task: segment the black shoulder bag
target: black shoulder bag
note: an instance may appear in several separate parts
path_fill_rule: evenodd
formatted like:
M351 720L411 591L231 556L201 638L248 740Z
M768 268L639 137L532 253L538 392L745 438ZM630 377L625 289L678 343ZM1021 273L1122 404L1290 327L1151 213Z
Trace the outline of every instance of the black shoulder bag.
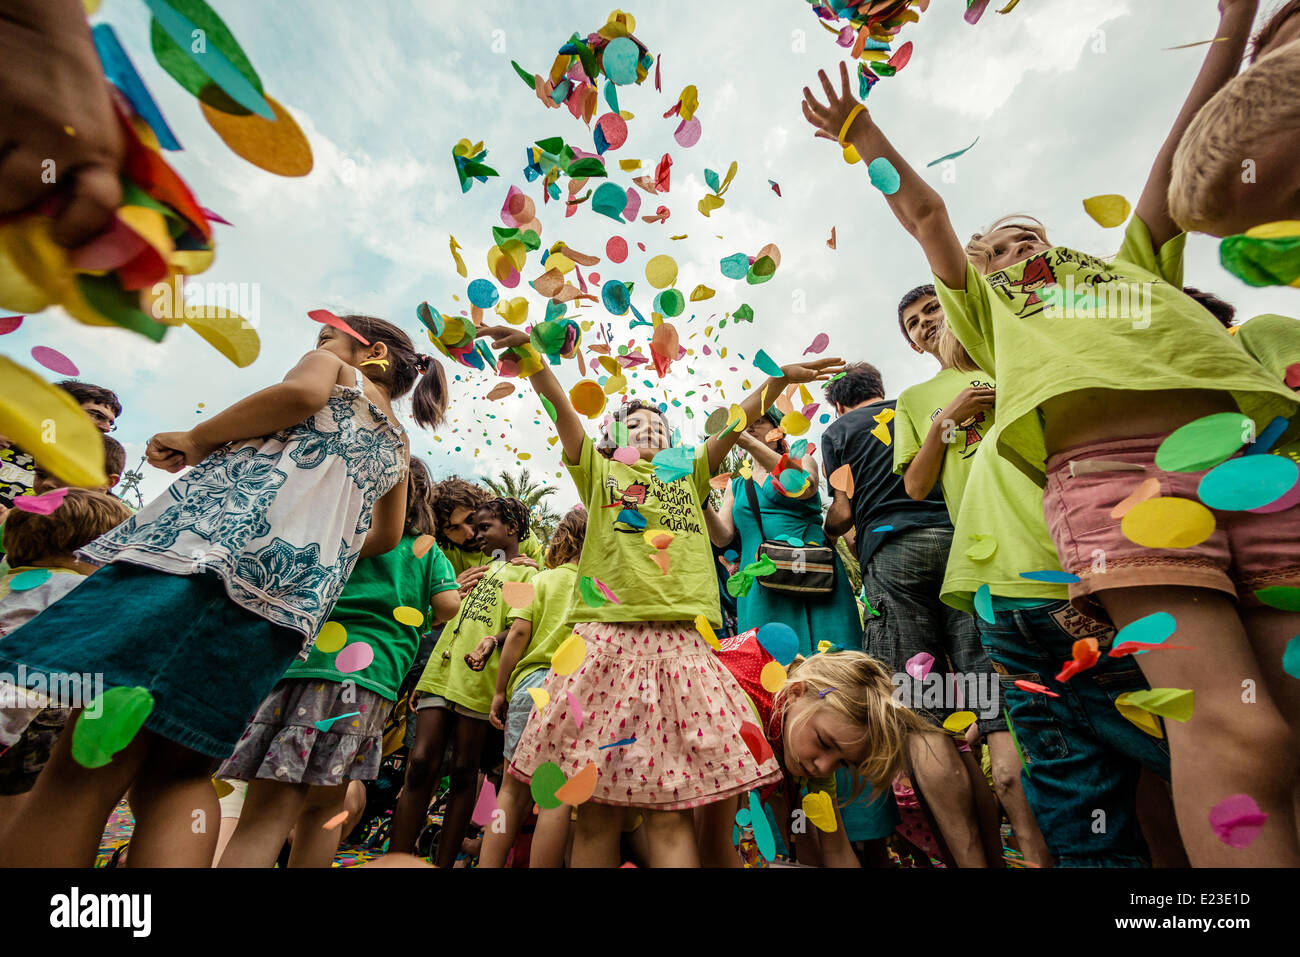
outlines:
M777 572L756 578L763 587L783 592L812 595L833 593L835 586L835 554L833 549L827 546L807 545L796 547L783 542L769 541L763 529L761 510L756 491L755 483L752 478L745 481L747 497L758 525L762 541L757 550L756 560L766 554L777 567Z

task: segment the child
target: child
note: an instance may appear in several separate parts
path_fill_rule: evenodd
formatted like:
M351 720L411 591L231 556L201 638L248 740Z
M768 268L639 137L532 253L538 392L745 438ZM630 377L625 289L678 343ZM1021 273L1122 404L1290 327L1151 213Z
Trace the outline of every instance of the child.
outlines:
M411 460L405 526L401 543L391 551L358 561L335 605L328 624L341 630L346 647L334 640L326 652L319 640L305 661L295 661L260 707L232 755L216 774L219 778L250 782L237 828L223 856L222 867L270 867L278 857L289 829L297 823L289 867L329 867L344 830L323 827L342 811L349 782L376 779L381 759L381 732L397 698L397 688L415 656L426 620L433 625L454 617L461 605L452 567L435 544L417 547L418 537L433 533L429 475L419 459ZM359 642L370 646L370 664L341 672L336 656ZM413 611L420 619L397 620L394 609Z
M117 499L100 491L70 489L61 504L49 515L15 511L6 522L6 539L13 566L0 580L0 648L4 647L3 638L82 584L95 567L77 559L75 552L131 517L131 511ZM42 695L29 709L18 702L0 702L0 795L19 795L30 791L49 756L74 703L53 701L46 707ZM0 817L8 817L15 807L6 800L0 798ZM82 697L88 699L94 693L82 687Z
M88 866L93 862L103 823L129 786L136 822L131 861L140 866L209 866L217 833L218 804L210 776L211 759L228 757L258 705L297 655L308 650L357 559L387 551L399 542L406 510L406 441L390 403L416 385L413 404L416 422L432 428L442 421L447 395L442 368L427 356L417 355L404 331L378 318L348 315L345 320L368 345L329 326L283 381L244 399L189 431L155 434L146 448L151 464L172 472L195 466L138 514L79 553L81 558L105 565L78 590L6 638L0 650L0 671L99 671L108 687L144 687L153 699L144 727L105 767L85 768L72 758L70 735L64 735L25 806L0 841L0 865ZM202 810L213 826L192 831L193 810Z
M1140 666L1153 686L1193 690L1196 711L1189 721L1168 723L1179 826L1193 865L1300 865L1293 794L1297 780L1294 737L1277 703L1263 689L1252 707L1241 708L1242 681L1257 679L1300 629L1300 613L1261 614L1252 592L1266 585L1300 585L1295 543L1300 536L1300 513L1219 513L1215 532L1201 545L1179 550L1149 550L1127 539L1111 511L1138 486L1136 473L1157 474L1163 496L1196 499L1200 473L1157 471L1154 452L1172 431L1198 418L1241 409L1261 431L1274 417L1292 418L1298 399L1241 350L1227 348L1219 322L1181 292L1181 235L1165 209L1171 157L1195 112L1232 76L1240 60L1256 5L1250 0L1224 3L1215 43L1142 193L1120 254L1112 264L1047 243L1043 228L1014 219L1000 221L963 250L938 195L907 165L853 100L845 69L841 95L821 76L830 104L823 108L805 88L804 115L830 140L843 128L864 160L886 159L902 181L887 202L929 259L948 324L979 366L997 376L1001 430L997 450L1045 487L1044 508L1063 569L1081 579L1069 587L1076 608L1120 627L1159 611L1173 614L1182 651L1141 655ZM1065 318L1036 294L1051 283L1085 291L1109 284L1147 302L1144 317ZM1268 818L1259 838L1245 849L1220 842L1209 822L1212 809L1232 794L1250 794ZM1104 575L1094 557L1098 551L1106 557Z
M894 472L903 476L908 495L922 501L939 481L952 523L956 526L972 462L994 423L995 383L975 365L949 332L933 285L922 285L905 294L899 306L899 322L914 351L936 358L941 370L930 380L909 387L898 396L894 426ZM987 652L952 660L962 672L954 677L959 681L991 690L993 700L972 708L980 715L976 725L988 744L993 770L994 790L1011 823L1027 862L1037 866L1050 866L1051 857L1020 782L1020 760L999 708L990 715L982 705L1000 705L1000 687ZM937 662L944 661L946 650L937 642L928 649ZM919 683L912 686L912 704L920 703L915 694L922 690ZM933 670L942 673L946 670L941 664Z
M505 733L504 759L510 763L534 705L528 690L541 687L547 680L553 653L574 632L568 616L589 516L581 505L567 513L556 528L546 555L546 568L532 579L534 593L531 605L519 609L501 651L496 690L489 713L492 725ZM479 867L503 867L520 827L533 802L528 785L511 774L504 776L496 805L505 813L504 829L490 828L485 839ZM563 864L571 807L562 803L558 808L541 810L532 840L529 856L529 867L558 867Z
M766 741L781 768L780 787L772 789L774 819L783 825L785 846L797 846L800 862L830 867L859 867L859 862L850 845L838 797L835 779L836 770L847 769L852 773L854 799L865 789L876 795L888 792L896 775L906 767L909 736L932 740L943 734L896 700L888 670L867 654L854 651L833 652L798 658L789 666L787 683L774 694L763 688L761 670L774 659L758 642L755 628L723 643L719 659L743 689ZM703 808L700 821L702 857L708 866L739 866L731 838L740 799L736 796ZM826 793L834 818L834 830L825 831L807 819L804 827L793 828L793 811L814 805L799 794ZM752 821L757 830L765 822Z
M527 379L553 408L564 459L590 517L570 614L587 653L582 665L567 675L551 675L544 688L551 703L531 715L508 771L528 781L543 763L556 764L567 778L595 764L598 776L590 800L580 807L573 849L573 866L617 866L620 827L627 807L642 808L652 867L699 865L692 810L776 780L775 764L750 758L738 732L747 712L741 689L714 657L696 623L710 631L719 621L716 576L701 508L710 491L709 481L737 440L734 428L693 450L672 448L671 431L660 408L640 401L627 402L607 421L599 448L590 439L567 394L546 364ZM788 385L828 379L843 365L838 358L788 366L741 402L743 429ZM529 335L507 327L482 329L501 349L525 345ZM632 465L613 457L618 448L637 451Z
M416 687L418 693L416 739L408 761L405 784L393 818L388 848L401 853L412 849L426 816L448 741L451 745L450 795L440 837L436 864L440 867L452 867L469 825L476 797L477 772L490 728L488 716L497 679L498 660L492 654L504 640L512 612L503 595L504 582L527 582L537 573L533 567L511 563L528 531L528 510L515 499L494 498L482 506L473 516L474 545L488 554L501 554L467 593L456 616L447 623Z
M476 512L493 496L480 485L453 476L434 485L433 505L438 524L439 543L455 571L462 586L462 595L482 576L482 570L493 561L493 557L471 548L474 538L472 520ZM513 563L537 568L537 563L541 558L541 548L534 532L530 530L526 538L519 545L520 554Z
M1251 67L1222 86L1200 109L1177 145L1167 196L1171 218L1184 229L1222 237L1242 233L1255 226L1279 221L1300 220L1300 187L1294 159L1300 140L1300 43L1300 3L1293 0L1280 9L1256 36Z

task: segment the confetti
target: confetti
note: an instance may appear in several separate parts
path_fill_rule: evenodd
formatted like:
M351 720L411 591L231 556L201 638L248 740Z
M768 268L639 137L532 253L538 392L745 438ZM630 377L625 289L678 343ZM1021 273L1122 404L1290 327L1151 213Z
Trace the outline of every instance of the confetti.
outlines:
M41 365L61 375L76 376L80 374L77 366L62 353L52 348L44 346L36 346L31 349L31 357Z
M550 700L549 693L543 688L528 688L528 693L534 704L536 710L541 711L549 704Z
M755 636L760 645L781 665L788 666L799 653L799 639L797 634L790 626L780 622L771 622L758 628Z
M353 642L340 651L336 657L334 663L335 669L342 673L346 674L364 670L374 661L374 650L370 644L363 642Z
M854 481L850 465L846 463L835 469L828 478L828 483L832 489L844 492L847 497L851 499L855 490Z
M461 248L454 236L451 236L449 245L451 254L455 263L458 274L463 278L468 278L467 268L458 250Z
M553 654L551 661L551 668L557 675L566 676L579 668L587 656L587 647L585 642L578 634L574 633L563 641Z
M966 730L969 726L977 721L977 715L970 711L963 710L952 713L943 721L943 726L946 730L960 734Z
M344 647L347 641L347 632L345 626L336 621L327 621L321 628L316 638L314 645L315 650L325 654L331 654L338 651Z
M1194 694L1192 690L1168 688L1153 688L1145 691L1129 692L1119 697L1129 705L1162 717L1182 722L1189 720L1193 712Z
M567 783L561 767L550 761L543 763L536 768L530 781L530 790L534 801L540 808L549 810L560 807L564 802L557 796L557 791Z
M590 798L594 792L599 776L598 769L594 763L588 763L583 769L578 772L563 785L555 791L555 797L564 804L575 806L582 804Z
M356 711L313 722L316 729L322 732L328 732L334 723L345 718L356 717L360 716L360 711Z
M1216 525L1214 515L1203 505L1195 501L1173 497L1156 497L1141 502L1133 506L1123 517L1121 529L1125 537L1137 544L1150 548L1191 548L1203 542L1214 532Z
M326 309L309 311L308 316L315 321L335 328L351 336L359 341L364 345L370 346L370 342L358 333L345 321Z
M775 693L783 687L787 680L787 671L778 661L770 661L765 664L760 673L760 683L763 688L771 693Z
M507 606L515 608L523 608L532 604L534 597L534 586L529 582L522 582L508 581L501 584L501 599Z
M1061 697L1058 693L1052 691L1042 684L1023 679L1016 679L1013 684L1018 688L1027 692L1044 694L1051 697Z
M598 750L603 750L627 746L636 742L635 736L623 739L599 747Z
M115 755L133 741L153 709L154 701L149 691L142 687L128 687L122 686L109 689L89 704L78 717L73 728L72 757L85 768L98 768L109 764Z
M1236 794L1223 799L1210 810L1208 819L1211 827L1221 842L1235 848L1249 847L1259 836L1268 819L1268 815L1260 809L1256 801L1249 794Z
M1300 480L1300 465L1280 455L1256 455L1231 459L1215 467L1203 477L1198 487L1198 496L1205 505L1217 510L1238 511L1259 508L1274 502L1292 490Z
M34 496L20 495L13 499L13 508L29 513L43 515L49 515L59 508L68 494L68 488L59 488L43 494Z
M802 799L801 806L807 819L822 832L831 833L836 832L838 825L834 803L829 794L824 791L817 791L805 794Z
M1122 519L1132 507L1141 502L1158 496L1162 493L1159 479L1149 478L1140 483L1134 490L1111 510L1110 517L1116 519Z
M886 195L892 195L898 192L901 187L901 179L897 170L886 157L877 157L868 166L868 174L872 185Z
M1116 194L1107 194L1091 197L1083 201L1083 206L1088 215L1101 226L1105 228L1113 228L1121 225L1128 220L1131 210L1131 205L1123 196Z
M979 136L967 147L945 155L938 158L927 164L927 168L935 166L946 161L953 160L963 155L971 149L978 143Z
M1060 570L1043 570L1041 571L1023 572L1019 573L1019 577L1030 580L1058 584L1068 584L1077 583L1082 580L1077 576Z
M910 658L905 664L905 672L915 680L922 681L929 674L935 660L933 655L926 652L920 652Z
M1173 472L1195 472L1211 468L1226 461L1254 437L1253 419L1236 412L1214 414L1200 418L1177 429L1162 441L1156 453L1155 464L1161 470Z
M52 572L47 569L32 569L15 574L10 580L9 586L12 591L24 591L39 587L52 577Z

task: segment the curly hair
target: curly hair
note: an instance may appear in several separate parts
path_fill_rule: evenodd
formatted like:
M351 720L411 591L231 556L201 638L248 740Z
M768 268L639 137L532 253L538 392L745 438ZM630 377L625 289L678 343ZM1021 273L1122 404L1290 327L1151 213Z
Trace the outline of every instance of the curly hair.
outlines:
M492 497L487 490L480 486L457 477L452 477L434 484L430 490L429 503L432 509L436 528L435 535L440 546L445 548L453 544L445 536L445 529L455 511L463 507L472 513L485 505Z
M553 534L545 556L546 567L553 569L570 562L576 562L580 557L584 542L588 516L586 509L580 505L570 510L558 524Z
M530 515L528 507L518 500L513 498L496 497L488 500L477 511L489 511L504 524L508 526L515 526L517 540L523 541L528 535Z
M657 405L642 399L631 399L621 405L607 420L602 430L602 434L595 447L597 452L608 459L612 458L614 452L619 446L613 437L613 428L615 424L625 424L627 419L636 411L644 411L654 414L660 418L669 434L669 442L671 446L671 426L663 410Z
M428 534L436 536L437 522L432 502L434 485L424 464L417 458L412 457L410 461L405 524L408 533L417 535Z

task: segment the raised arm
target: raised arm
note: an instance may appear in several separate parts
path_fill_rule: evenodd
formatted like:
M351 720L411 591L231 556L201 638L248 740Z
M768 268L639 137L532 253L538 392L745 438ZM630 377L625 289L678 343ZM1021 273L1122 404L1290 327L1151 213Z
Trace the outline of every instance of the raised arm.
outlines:
M737 443L752 459L770 473L778 467L782 455L745 431L738 435ZM799 466L811 477L807 488L800 496L792 496L797 500L806 500L818 494L819 474L815 460L809 456L805 456Z
M704 503L703 510L706 525L712 544L719 548L724 548L731 542L735 535L734 514L734 497L731 485L729 483L724 493L723 501L720 509L715 510L709 502Z
M928 496L941 475L945 460L946 446L945 433L978 412L994 408L995 390L991 388L967 387L932 419L930 428L916 455L907 466L903 474L905 489L913 500L922 500Z
M838 95L824 70L818 74L828 101L822 105L808 87L804 88L803 114L817 130L815 135L839 143L842 129L850 122L841 142L855 148L865 167L878 158L886 159L898 173L900 184L896 192L885 196L886 201L900 223L920 244L933 273L950 289L965 289L966 261L963 246L951 224L943 200L893 147L872 120L868 111L852 94L847 66L840 62L841 88Z
M1239 70L1258 7L1258 0L1219 0L1220 20L1215 42L1211 43L1202 67L1169 134L1156 157L1147 182L1136 206L1136 213L1149 229L1154 249L1159 250L1164 244L1182 231L1169 214L1167 194L1171 179L1173 158L1185 132L1199 111Z
M555 424L566 459L571 463L577 463L580 458L583 444L588 435L579 415L573 408L569 397L551 370L548 363L543 362L541 368L527 379L539 396L544 397L554 407L556 414ZM489 326L478 329L478 337L486 336L492 339L494 348L501 349L521 346L529 342L528 334L519 330L503 326Z

